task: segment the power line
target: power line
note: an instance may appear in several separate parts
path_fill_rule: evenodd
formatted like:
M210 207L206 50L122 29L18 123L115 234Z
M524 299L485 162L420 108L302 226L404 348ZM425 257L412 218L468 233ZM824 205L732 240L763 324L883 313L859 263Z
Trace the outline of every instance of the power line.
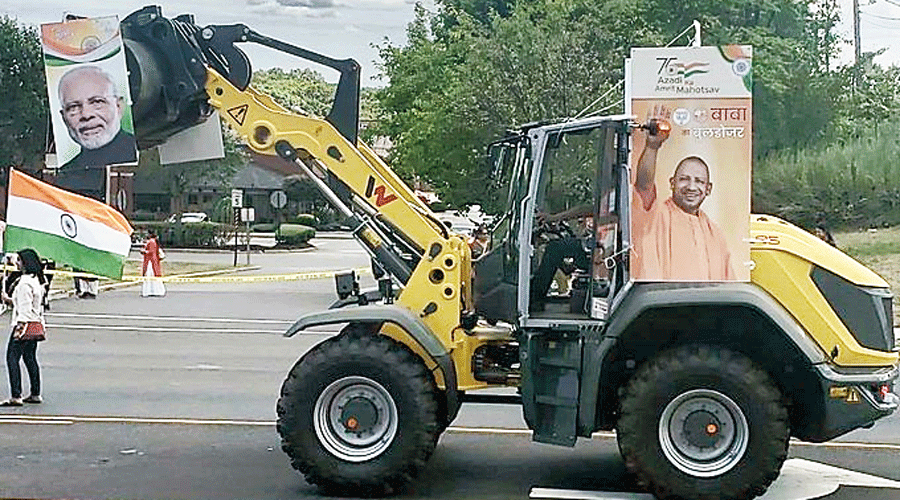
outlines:
M870 19L866 19L865 22L868 26L869 25L889 30L895 30L900 29L900 26L890 26L885 24L881 24L877 22ZM867 36L867 38L871 38L869 37Z
M869 17L878 18L876 19L895 21L900 21L900 17L890 17L873 14L865 12L861 12L862 15Z

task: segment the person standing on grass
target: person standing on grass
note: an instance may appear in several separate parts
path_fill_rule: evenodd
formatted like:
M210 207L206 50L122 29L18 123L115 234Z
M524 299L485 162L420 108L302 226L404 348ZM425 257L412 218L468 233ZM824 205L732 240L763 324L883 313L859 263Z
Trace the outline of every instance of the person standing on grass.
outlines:
M160 278L162 276L161 267L161 261L164 255L160 247L155 230L149 230L147 239L141 253L143 254L142 275L144 277L142 287L142 297L155 296L164 297L166 293L164 284Z
M7 349L6 359L11 393L10 399L0 402L0 407L21 406L25 403L37 404L42 403L40 373L36 355L38 339L21 340L14 338L13 334L17 328L24 328L27 323L39 322L43 327L44 321L43 308L44 286L43 268L38 254L33 249L24 249L19 251L15 259L15 263L21 275L12 287L11 297L6 294L5 283L2 292L3 301L13 306L11 331ZM21 371L19 363L20 359L24 360L30 383L30 396L22 399Z

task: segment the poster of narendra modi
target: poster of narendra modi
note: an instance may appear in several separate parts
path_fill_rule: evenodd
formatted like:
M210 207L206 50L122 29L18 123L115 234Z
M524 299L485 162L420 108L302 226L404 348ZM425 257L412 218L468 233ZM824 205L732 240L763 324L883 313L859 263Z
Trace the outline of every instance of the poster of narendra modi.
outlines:
M631 167L631 243L630 273L633 279L649 281L746 281L750 278L749 233L752 146L752 50L750 46L721 46L632 49L630 68L630 111L640 123L652 125L635 131L632 138Z
M56 165L59 175L69 171L104 168L109 165L137 163L137 152L130 106L130 97L123 44L117 16L88 19L75 19L57 23L41 25L41 38L56 151Z

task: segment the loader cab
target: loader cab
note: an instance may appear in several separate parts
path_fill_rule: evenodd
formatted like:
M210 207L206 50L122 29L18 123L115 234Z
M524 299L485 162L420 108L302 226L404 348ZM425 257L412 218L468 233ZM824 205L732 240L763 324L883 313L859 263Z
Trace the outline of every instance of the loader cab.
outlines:
M490 236L487 250L473 263L475 307L478 314L490 320L500 320L511 322L516 321L519 287L519 235L523 222L523 207L528 193L532 164L532 150L528 136L520 130L511 132L507 137L489 145L488 150L489 169L491 176L501 186L508 183L508 189L505 211L499 216L490 230Z
M495 179L509 174L508 208L493 229L490 248L475 264L475 308L483 317L537 326L571 320L576 322L605 320L612 306L627 282L628 179L627 168L629 121L625 116L582 119L559 124L524 126L520 133L493 144L489 155L495 166Z

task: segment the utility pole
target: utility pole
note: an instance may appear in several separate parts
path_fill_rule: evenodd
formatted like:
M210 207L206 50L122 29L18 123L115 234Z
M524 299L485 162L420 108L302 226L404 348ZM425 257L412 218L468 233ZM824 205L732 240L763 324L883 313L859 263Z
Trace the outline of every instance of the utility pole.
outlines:
M860 74L860 70L859 66L861 58L860 27L860 15L859 0L853 0L853 18L854 40L854 65L855 85L859 85Z

